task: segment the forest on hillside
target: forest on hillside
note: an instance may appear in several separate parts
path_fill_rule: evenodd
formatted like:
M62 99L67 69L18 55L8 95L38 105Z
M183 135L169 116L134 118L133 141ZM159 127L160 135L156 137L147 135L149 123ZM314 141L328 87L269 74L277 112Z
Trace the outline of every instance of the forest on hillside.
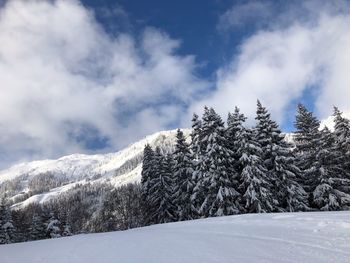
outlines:
M327 128L320 129L320 121L302 105L298 105L295 123L294 144L287 142L284 135L265 107L258 100L255 125L251 128L245 125L246 118L236 106L234 113L229 113L226 124L213 108L205 107L201 119L197 114L193 114L191 140L187 141L181 130L177 131L177 139L174 152L165 154L160 148L153 149L147 144L144 150L141 184L131 184L115 189L110 184L88 184L74 187L54 200L44 204L31 204L22 209L11 209L8 200L2 199L0 209L0 244L59 237L90 232L101 232L127 229L154 224L246 213L292 212L299 211L329 211L348 210L350 206L350 121L342 116L341 111L334 107L334 132ZM36 189L43 189L38 180Z

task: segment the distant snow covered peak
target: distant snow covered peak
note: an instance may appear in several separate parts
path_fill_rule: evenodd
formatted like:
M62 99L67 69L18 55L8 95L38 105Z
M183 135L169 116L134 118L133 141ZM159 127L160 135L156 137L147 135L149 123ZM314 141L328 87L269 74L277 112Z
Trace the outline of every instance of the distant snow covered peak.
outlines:
M12 196L17 197L29 191L29 185L30 181L40 176L47 175L63 184L49 191L32 196L25 200L20 199L22 204L27 204L33 202L37 202L41 203L47 201L74 186L78 183L83 183L87 180L92 183L108 181L117 186L133 182L139 182L141 173L143 149L146 144L150 144L154 148L158 146L165 152L170 152L174 150L176 139L176 130L163 131L150 135L139 141L130 145L124 149L115 153L90 155L82 154L74 154L66 156L53 160L43 160L23 163L15 165L7 169L0 171L0 187L10 181L16 185L18 189ZM188 137L190 133L190 129L183 129L184 134Z
M90 155L82 154L73 154L56 159L27 162L15 165L7 169L0 171L0 183L10 180L22 175L33 175L50 172L61 174L64 174L73 178L80 175L84 176L90 174L94 175L98 173L104 174L110 172L111 172L121 166L124 162L137 155L142 154L144 146L148 143L153 147L159 146L166 151L171 151L174 147L176 139L176 130L169 131L162 131L151 135L135 143L130 145L124 149L115 153ZM188 135L190 131L186 129L183 131Z

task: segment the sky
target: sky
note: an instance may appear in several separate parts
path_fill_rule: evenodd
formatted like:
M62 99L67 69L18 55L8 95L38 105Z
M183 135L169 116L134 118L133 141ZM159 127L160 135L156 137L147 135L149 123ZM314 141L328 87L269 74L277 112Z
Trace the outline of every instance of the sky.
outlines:
M248 116L248 125L253 125L257 98L266 106L284 131L293 131L293 122L297 103L304 103L320 119L328 123L334 104L346 114L350 113L350 2L341 0L272 1L184 0L173 1L155 0L142 1L128 0L12 0L8 1L0 0L0 169L16 163L38 159L54 158L78 152L91 154L116 151L147 135L158 131L191 126L190 120L194 111L201 115L204 104L214 108L224 117L237 106Z

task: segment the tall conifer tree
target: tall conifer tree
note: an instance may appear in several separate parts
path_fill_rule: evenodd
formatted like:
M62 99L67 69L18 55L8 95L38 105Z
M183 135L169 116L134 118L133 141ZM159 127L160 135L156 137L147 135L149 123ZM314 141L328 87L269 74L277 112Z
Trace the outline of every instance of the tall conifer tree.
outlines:
M274 210L273 194L271 192L271 183L268 179L268 172L263 162L262 157L263 153L260 145L256 138L253 130L244 128L239 131L237 138L237 145L240 165L241 167L240 184L239 188L242 195L241 202L246 212L259 213L266 212L270 212Z
M232 154L229 149L225 136L225 131L224 124L220 116L211 108L205 108L203 116L203 121L201 141L201 149L203 149L203 159L200 167L202 175L202 191L206 193L205 198L200 208L201 215L205 217L210 216L218 216L234 214L239 212L236 202L239 195L234 186L234 178L236 178L236 173L232 168Z
M205 193L202 192L202 176L200 167L201 167L202 160L204 155L203 155L200 147L200 143L202 131L202 123L198 115L194 112L192 120L192 127L191 138L190 151L193 171L192 178L193 191L191 197L191 218L199 218L200 216L199 209L205 197Z
M297 163L302 172L302 182L305 190L310 194L312 193L316 186L315 182L320 175L320 171L318 170L316 165L317 159L317 154L320 149L321 145L321 132L319 131L320 123L318 119L314 116L313 116L312 112L308 111L304 105L299 104L297 110L295 125L296 129L295 136L295 144L296 146L295 151L297 158ZM311 194L309 199L311 201Z
M177 139L175 147L175 152L173 153L174 159L174 198L174 204L177 210L176 213L177 220L185 220L192 219L191 197L193 190L193 182L192 177L193 171L193 167L190 150L183 133L179 128L176 136Z
M257 104L257 114L256 118L257 122L256 131L256 137L262 148L263 153L262 158L268 173L268 179L273 187L271 187L271 191L274 197L273 203L276 211L287 211L291 212L296 211L303 211L308 210L308 203L307 194L301 185L297 181L297 180L301 173L300 169L296 166L296 160L291 150L291 146L284 140L284 136L275 121L272 121L270 115L265 107L258 101Z
M150 195L150 199L151 207L155 209L152 212L150 221L154 224L161 223L166 223L175 221L175 212L176 210L173 201L173 162L171 155L163 156L159 147L157 147L155 153L155 175L151 182Z
M155 154L149 144L146 144L144 149L143 156L142 168L141 177L141 191L142 203L144 219L144 224L147 225L151 223L151 216L154 212L154 207L151 206L151 194L150 190L152 186L152 179L154 178L155 174Z

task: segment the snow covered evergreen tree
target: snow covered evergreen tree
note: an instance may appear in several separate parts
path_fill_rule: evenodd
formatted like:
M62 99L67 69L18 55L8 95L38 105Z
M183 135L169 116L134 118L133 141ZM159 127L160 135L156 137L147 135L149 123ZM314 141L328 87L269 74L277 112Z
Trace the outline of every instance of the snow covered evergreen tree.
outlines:
M61 227L60 227L62 231L61 235L65 237L66 236L70 236L72 235L70 223L68 221L68 216L66 212L65 212L60 216L61 220Z
M202 125L202 123L199 117L196 113L193 114L192 123L192 131L190 137L191 135L191 143L190 147L192 159L197 160L200 158L201 151L200 148L200 140Z
M150 190L152 181L155 175L155 164L154 160L155 156L154 152L150 146L151 145L147 144L144 149L143 156L142 168L141 177L141 194L143 206L144 214L144 220L146 225L150 224L151 218L150 220L151 215L155 212L153 207L151 207L151 194Z
M154 208L153 215L152 213L150 220L152 224L165 223L171 222L175 221L175 217L176 209L173 203L173 170L173 161L171 155L163 156L159 147L157 147L155 153L155 177L151 180L150 195L150 199L151 207Z
M11 209L11 215L14 227L15 227L15 242L23 242L28 240L29 238L29 229L30 223L28 219L27 221L28 215L25 214L21 208L21 210L19 209L15 210Z
M341 159L338 160L342 163L343 173L345 178L350 179L350 121L342 116L342 112L336 107L334 107L334 123L335 147L337 151L341 154Z
M238 136L243 129L245 129L243 125L246 120L245 114L241 114L239 108L235 107L234 113L229 113L228 115L226 133L225 131L225 136L227 140L228 146L231 151L233 155L233 158L235 163L233 165L236 170L240 173L241 171L238 160L239 160L238 147L239 146L238 141Z
M5 204L3 199L2 198L0 205L0 244L7 244L8 238L5 231L3 227L2 227L5 222L5 208L6 210Z
M53 213L51 213L51 217L47 225L46 232L48 237L51 238L57 238L61 237L60 221L59 221Z
M262 157L263 153L260 144L256 141L254 130L245 128L240 130L237 136L237 146L239 157L240 155L239 161L242 168L240 179L240 184L239 188L242 194L241 202L246 212L257 213L273 212L274 208L274 197L271 190L272 186L270 181L268 178L268 172L263 163Z
M314 208L322 210L341 210L349 208L349 202L350 198L349 194L350 190L349 177L346 176L348 166L346 158L346 139L350 133L348 121L341 116L341 113L336 107L334 112L335 122L335 130L333 135L327 128L319 132L319 121L303 106L299 104L296 126L298 130L296 134L296 145L299 158L299 162L304 172L306 186L310 193L310 203Z
M63 229L62 234L63 237L70 236L72 236L71 228L69 224L67 223L63 225Z
M0 244L7 244L12 243L17 241L16 238L16 230L13 224L11 213L11 211L5 200L2 200L0 206Z
M270 190L274 198L273 205L277 211L287 211L291 212L296 211L303 211L308 210L308 198L307 194L301 185L297 181L298 177L302 173L295 163L295 158L291 150L291 146L284 140L284 136L278 126L276 122L272 121L270 115L265 107L258 101L257 104L257 115L256 117L257 123L255 131L257 140L261 146L263 163L267 169L267 179L272 186Z
M192 163L193 171L192 177L193 191L191 197L191 217L195 219L200 217L199 209L205 197L205 193L202 190L202 178L201 169L200 169L203 156L200 146L200 143L202 131L202 123L198 115L194 112L192 120L192 127L191 138L190 151Z
M234 214L239 212L237 205L237 200L239 195L234 186L234 181L237 177L237 174L231 165L233 161L232 154L229 149L225 136L225 129L224 124L220 116L211 108L205 108L203 116L202 134L201 135L200 148L203 149L202 155L202 159L200 167L201 177L202 182L199 187L204 194L205 192L205 197L199 210L202 217L229 215Z
M297 166L301 169L302 173L302 181L304 189L310 194L316 188L317 177L319 177L320 173L316 166L317 158L317 154L320 149L321 141L321 132L319 131L320 123L318 119L314 117L312 113L306 109L304 105L300 104L298 106L295 124L296 129L295 136L295 142L296 146L295 151L297 159Z
M186 220L192 219L191 197L193 190L193 180L192 182L193 166L189 146L186 141L183 132L178 128L176 137L177 139L174 154L173 152L174 164L173 170L174 176L174 204L177 210L176 213L176 219L181 221Z
M312 203L315 208L326 211L342 210L349 209L350 203L349 187L350 183L349 179L345 178L342 163L343 160L342 153L335 143L336 138L335 135L330 132L328 128L324 128L321 133L321 147L317 154L317 159L316 166L318 171L320 171L320 175L316 179L316 187L312 194Z
M46 227L41 216L38 214L34 214L32 220L32 222L30 228L30 240L40 240L45 238L46 236Z

